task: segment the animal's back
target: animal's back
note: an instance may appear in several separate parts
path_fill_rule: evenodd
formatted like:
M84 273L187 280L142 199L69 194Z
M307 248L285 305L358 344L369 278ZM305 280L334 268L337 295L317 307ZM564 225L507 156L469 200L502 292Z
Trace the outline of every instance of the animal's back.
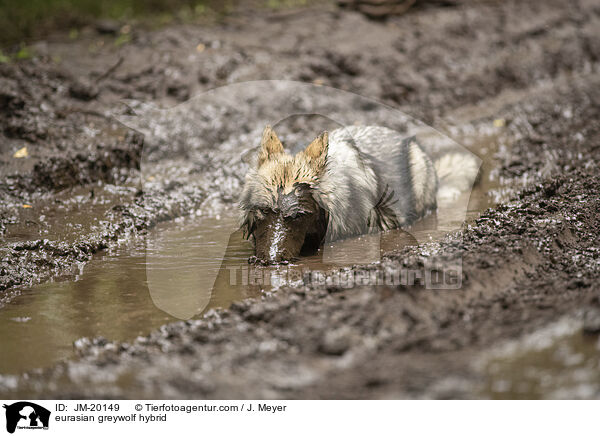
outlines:
M332 131L329 137L328 170L321 184L321 191L325 194L331 215L327 239L331 240L343 237L390 228L409 225L435 207L437 180L433 164L414 138L405 138L400 134L388 128L377 126L350 126Z

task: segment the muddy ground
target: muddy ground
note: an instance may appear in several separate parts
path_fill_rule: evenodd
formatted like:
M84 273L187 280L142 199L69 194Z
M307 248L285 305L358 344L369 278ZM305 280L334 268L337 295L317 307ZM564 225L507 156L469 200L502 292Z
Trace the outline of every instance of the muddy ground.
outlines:
M557 2L473 2L453 7L419 8L381 23L328 5L293 12L236 13L217 26L175 26L155 31L132 28L130 42L117 47L114 36L90 27L76 42L58 35L36 44L34 59L0 66L0 126L2 130L0 173L0 303L5 305L26 286L58 277L66 278L98 252L142 233L160 221L234 204L244 166L228 166L203 145L222 142L241 147L252 132L238 130L257 120L220 117L198 146L197 163L182 172L174 157L178 144L147 144L147 156L142 155L143 136L115 121L133 111L124 98L168 107L217 86L248 80L285 79L328 85L383 101L451 135L488 130L494 125L502 139L494 156L497 178L503 190L502 202L442 241L390 253L370 269L419 268L432 253L443 253L446 259L463 259L462 289L436 292L420 286L311 286L285 287L259 300L246 300L197 320L172 324L130 343L110 343L101 339L83 339L75 343L79 358L21 376L0 376L1 397L342 398L453 398L494 397L483 388L485 375L478 361L501 346L565 317L576 320L588 334L596 335L600 295L599 169L600 145L600 6L596 1ZM144 158L169 175L141 190L139 167ZM593 376L586 389L561 393L567 397L600 397L600 380ZM26 145L30 157L18 159L12 155Z

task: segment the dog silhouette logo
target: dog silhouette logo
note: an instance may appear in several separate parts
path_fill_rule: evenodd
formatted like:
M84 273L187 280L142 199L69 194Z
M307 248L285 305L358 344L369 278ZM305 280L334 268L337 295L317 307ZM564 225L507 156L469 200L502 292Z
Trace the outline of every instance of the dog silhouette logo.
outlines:
M9 433L14 433L16 429L48 429L51 412L45 408L34 403L24 401L2 406L6 409L6 428Z

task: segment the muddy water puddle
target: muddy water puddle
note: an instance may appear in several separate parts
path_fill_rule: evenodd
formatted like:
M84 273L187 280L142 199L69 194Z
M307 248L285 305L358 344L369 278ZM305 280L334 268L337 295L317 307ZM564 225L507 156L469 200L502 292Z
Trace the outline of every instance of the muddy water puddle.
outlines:
M151 274L178 278L174 286L189 291L198 285L198 279L212 270L218 271L222 259L214 250L214 235L229 232L234 220L224 218L189 221L181 228L182 221L160 226L145 238L139 238L131 244L94 257L80 272L74 280L44 283L24 290L0 310L0 342L1 346L0 373L19 373L33 368L44 367L58 360L72 355L72 344L77 338L102 336L111 340L126 341L147 333L163 324L180 320L161 309L160 296L150 294L147 277L155 279ZM228 262L246 263L251 251L250 245L241 238L233 239L228 251ZM254 295L229 294L225 288L204 307L201 313L214 307L227 307L232 301ZM175 291L166 308L177 307L178 302ZM182 247L177 253L165 249L165 245ZM192 295L204 293L192 291ZM166 287L170 292L174 287Z
M0 310L0 374L16 374L36 368L45 367L73 355L73 342L82 337L104 337L109 340L128 341L170 322L199 317L212 308L227 308L232 302L276 292L279 286L305 284L307 271L335 271L357 264L367 264L380 259L382 254L402 247L436 240L461 226L464 221L477 217L481 211L493 205L488 192L497 185L490 179L488 163L484 163L482 180L471 194L440 203L438 213L430 216L407 231L393 231L380 235L367 235L326 245L319 253L289 265L264 267L253 267L246 261L252 253L252 245L238 231L236 210L225 211L219 218L190 217L161 224L144 237L96 256L80 271L75 280L45 283L24 290ZM493 138L483 142L489 145Z
M0 359L0 372L5 373L19 373L29 369L46 366L57 360L71 355L73 341L79 336L102 336L118 339L127 339L146 332L150 329L174 319L155 309L149 299L145 284L144 246L123 250L97 257L87 264L76 281L54 282L46 283L27 289L0 310L0 328L2 355Z

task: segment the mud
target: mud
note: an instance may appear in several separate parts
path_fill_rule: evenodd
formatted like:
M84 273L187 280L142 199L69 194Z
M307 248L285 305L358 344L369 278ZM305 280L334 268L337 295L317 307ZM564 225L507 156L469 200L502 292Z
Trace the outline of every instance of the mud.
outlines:
M80 339L74 343L79 357L21 375L0 376L2 397L341 398L470 398L503 397L598 397L600 389L593 371L595 339L593 308L598 306L600 268L598 203L599 114L600 9L595 2L475 2L454 7L418 9L384 23L368 21L363 15L326 6L287 15L238 15L227 24L211 27L174 27L152 32L133 29L132 42L117 48L109 36L88 31L77 42L59 39L37 43L35 60L0 66L0 124L3 130L0 193L0 288L5 312L36 282L72 277L99 251L128 244L160 222L188 214L214 215L233 204L244 166L230 166L203 145L218 142L239 154L263 115L247 111L243 119L224 112L192 151L195 165L182 161L178 142L147 143L142 155L142 137L116 121L139 111L135 103L121 104L123 98L169 106L205 90L233 82L270 78L299 80L334 86L386 102L458 139L498 135L492 174L497 183L490 195L497 204L441 240L391 251L367 270L421 269L432 255L443 254L445 261L462 261L462 288L438 292L419 285L362 286L344 287L312 283L287 286L189 321L167 324L132 341L123 337ZM566 353L573 356L585 349L585 388L576 389L569 376L577 365L565 358L546 379L567 380L555 389L520 377L533 371L532 359L511 355L506 366L491 365L507 344L540 330L563 317L574 320ZM23 145L28 147L29 158L12 158ZM309 126L299 122L290 132ZM506 388L521 383L531 388Z
M254 251L251 243L244 238L241 231L233 231L239 225L237 211L232 208L218 218L200 217L187 217L159 224L143 236L135 236L130 242L95 255L88 264L82 262L74 280L53 281L27 288L0 311L0 335L4 338L2 348L5 354L0 363L0 374L19 374L25 371L51 366L61 360L75 357L72 344L82 337L104 337L112 340L129 341L146 334L168 322L200 316L212 309L227 309L234 302L271 295L284 286L297 286L317 273L332 276L342 265L365 264L365 251L380 248L374 261L391 250L417 244L419 240L438 240L454 227L462 223L462 217L443 213L431 216L410 229L411 233L398 230L387 232L383 236L373 235L351 238L333 243L328 248L335 251L335 258L329 258L322 253L303 258L291 264L269 267L251 266L248 262ZM480 183L471 194L467 218L475 218L491 203L486 189L494 185L489 179L489 170L484 167ZM78 227L77 214L59 217L71 228ZM225 255L221 250L219 239L227 245ZM348 288L352 283L341 283ZM102 208L96 214L101 216Z

